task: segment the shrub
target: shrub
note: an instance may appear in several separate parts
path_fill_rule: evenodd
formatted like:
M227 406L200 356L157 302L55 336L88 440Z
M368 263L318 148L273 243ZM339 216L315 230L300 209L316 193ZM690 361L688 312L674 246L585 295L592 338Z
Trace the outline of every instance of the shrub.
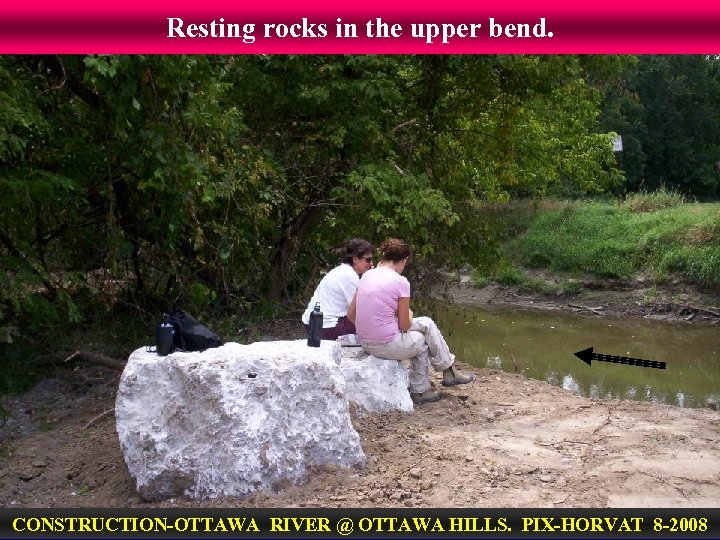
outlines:
M495 274L495 280L502 285L519 285L525 282L525 276L523 272L515 266L504 264L502 264Z
M666 188L664 186L653 192L640 192L629 194L619 205L632 213L637 213L650 212L667 208L677 207L685 201L684 195L674 190Z
M471 274L471 278L474 286L478 288L485 287L490 282L490 278L482 272L477 270L473 270Z

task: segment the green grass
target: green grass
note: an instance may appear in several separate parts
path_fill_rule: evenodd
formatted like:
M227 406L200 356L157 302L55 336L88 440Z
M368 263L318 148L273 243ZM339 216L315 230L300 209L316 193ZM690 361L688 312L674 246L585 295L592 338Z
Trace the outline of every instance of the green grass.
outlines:
M601 278L630 279L642 272L659 282L678 279L704 287L720 287L720 203L681 203L640 211L625 204L587 202L569 204L561 208L538 213L525 232L504 244L504 254L513 265L526 268L541 268L552 272L573 275L592 275Z

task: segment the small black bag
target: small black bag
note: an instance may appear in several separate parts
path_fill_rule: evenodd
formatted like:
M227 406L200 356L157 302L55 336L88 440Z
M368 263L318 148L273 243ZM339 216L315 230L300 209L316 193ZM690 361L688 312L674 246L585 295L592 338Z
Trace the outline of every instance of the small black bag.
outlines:
M200 323L194 318L182 310L175 310L169 314L168 320L174 326L174 344L176 349L189 352L194 351L203 351L209 348L218 347L224 343L219 336Z

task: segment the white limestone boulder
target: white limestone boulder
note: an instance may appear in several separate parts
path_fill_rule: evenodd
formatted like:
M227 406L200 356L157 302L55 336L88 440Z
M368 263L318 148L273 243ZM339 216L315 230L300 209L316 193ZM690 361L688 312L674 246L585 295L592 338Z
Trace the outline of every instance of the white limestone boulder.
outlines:
M348 400L352 403L361 407L368 412L381 412L395 410L409 412L414 410L413 403L408 390L408 376L406 367L400 362L376 357L363 352L359 347L343 347L340 368L346 383L346 391Z
M181 494L196 499L246 495L251 492L305 480L309 466L325 465L348 467L363 465L365 458L357 432L353 428L348 410L347 386L339 365L340 348L335 342L323 342L320 348L307 348L305 340L259 342L248 345L231 343L199 353L173 353L163 358L142 348L131 354L121 378L116 398L116 426L124 459L141 495L148 500L157 501Z

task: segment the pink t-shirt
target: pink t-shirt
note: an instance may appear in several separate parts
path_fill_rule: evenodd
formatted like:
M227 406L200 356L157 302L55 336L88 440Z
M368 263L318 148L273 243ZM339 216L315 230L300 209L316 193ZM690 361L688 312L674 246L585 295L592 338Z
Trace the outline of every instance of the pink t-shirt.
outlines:
M363 274L357 290L356 311L356 332L360 340L385 343L390 341L400 334L398 323L397 313L399 298L410 298L410 285L407 279L390 268L382 266L369 270Z

